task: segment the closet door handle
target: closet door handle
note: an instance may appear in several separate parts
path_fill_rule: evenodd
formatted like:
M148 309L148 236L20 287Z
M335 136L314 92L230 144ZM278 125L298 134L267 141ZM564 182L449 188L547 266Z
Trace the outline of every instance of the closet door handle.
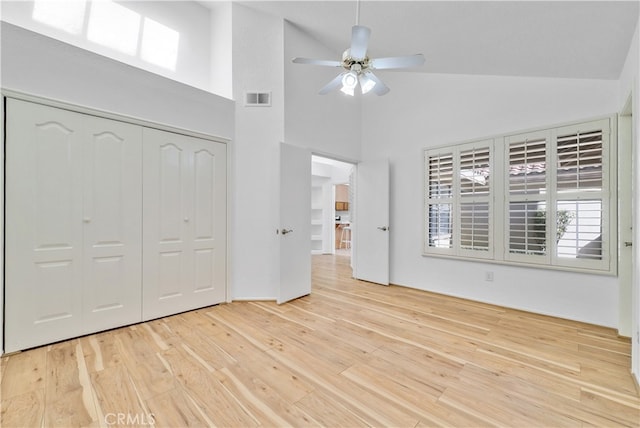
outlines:
M83 220L84 223L89 223L91 222L91 218L89 217L84 217Z

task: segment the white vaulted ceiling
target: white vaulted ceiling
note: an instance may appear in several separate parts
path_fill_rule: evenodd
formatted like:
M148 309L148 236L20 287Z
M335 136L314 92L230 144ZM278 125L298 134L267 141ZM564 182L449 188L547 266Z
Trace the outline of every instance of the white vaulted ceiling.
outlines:
M572 78L617 79L622 69L638 19L639 1L493 1L361 1L360 24L372 28L369 54L375 57L422 53L426 56L426 65L412 70L418 72ZM349 43L351 26L355 24L356 1L240 1L242 5L282 17L300 28L336 52L336 60Z

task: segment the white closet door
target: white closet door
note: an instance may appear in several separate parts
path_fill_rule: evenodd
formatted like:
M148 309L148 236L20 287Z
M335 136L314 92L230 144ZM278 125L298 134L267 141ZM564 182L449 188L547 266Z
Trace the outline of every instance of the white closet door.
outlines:
M83 296L83 326L86 332L98 331L141 321L142 247L142 127L90 116L86 116L85 124L84 153L84 200L83 221L84 225Z
M179 312L215 304L225 301L226 295L226 145L219 143L151 129L144 129L143 169L144 173L143 186L144 202L143 206L145 221L143 227L143 319L147 320Z
M80 335L82 331L82 228L82 115L39 105L8 99L7 103L6 146L6 204L5 351L9 352Z

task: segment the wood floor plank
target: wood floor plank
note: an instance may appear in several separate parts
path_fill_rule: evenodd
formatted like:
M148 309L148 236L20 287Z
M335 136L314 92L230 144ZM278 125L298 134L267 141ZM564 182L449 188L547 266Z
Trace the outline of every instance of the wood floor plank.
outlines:
M406 303L399 299L393 301L383 300L383 297L364 297L360 294L343 293L341 294L321 292L317 294L329 299L336 300L341 303L349 302L360 308L365 307L370 310L376 312L419 326L446 332L450 334L457 334L463 337L482 337L488 333L490 329L476 323L463 322L458 319L435 314L429 309L421 309L406 307Z
M312 417L322 426L329 427L369 427L370 425L347 408L342 405L341 401L321 390L315 390L296 402L295 406L299 408Z
M500 358L496 358L495 354L479 349L472 363L474 365L491 371L496 373L514 376L524 383L534 385L551 396L560 396L576 402L580 401L581 387L574 382L565 378L549 372L542 371L534 367L523 364L519 361Z
M371 392L335 372L332 365L325 363L322 357L310 353L305 350L294 345L286 345L281 349L277 349L267 352L309 382L314 384L326 392L334 395L339 400L353 413L373 426L414 426L417 422L417 417L406 412L396 406L391 406L379 392Z
M252 361L251 367L259 367L259 370L251 370L254 376L258 377L276 393L286 401L291 403L296 402L309 393L314 390L314 386L300 377L279 361L275 360L265 353L256 353L255 357ZM234 368L237 366L229 366Z
M139 394L133 381L131 378L127 369L124 365L117 365L92 373L91 378L97 400L99 410L102 420L110 423L122 417L119 415L131 415L131 418L135 417L139 418L146 417L150 413ZM131 426L135 425L132 420L116 424L123 426Z
M244 400L246 404L257 417L264 426L289 426L293 427L314 426L321 426L318 422L303 410L294 406L292 402L286 400L270 385L265 382L257 373L246 369L241 365L234 365L223 369L217 373L219 379L235 396Z
M254 321L250 321L255 319L254 311L259 310L249 305L244 304L242 305L225 305L206 312L206 315L221 325L231 328L230 326L241 324L243 325L243 329L253 340L254 345L258 346L261 350L267 350L280 345L281 343L275 335L268 331L267 326L273 322L273 317L261 317L257 319L265 320L258 324Z
M1 372L0 424L4 427L67 426L148 426L151 418L156 426L278 427L282 426L479 427L486 426L541 427L640 427L640 399L629 371L631 343L611 329L395 286L384 287L352 279L348 259L341 256L313 256L311 295L280 305L270 302L240 302L218 305L34 349L3 357Z
M15 428L24 427L40 427L43 423L45 407L44 394L44 389L39 388L19 395L15 395L11 397L4 397L0 403L0 426L8 428L15 427Z
M210 370L211 368L218 369L237 362L235 358L218 345L218 340L216 336L211 337L196 331L195 333L187 336L180 336L179 341L175 347L183 349L200 363L205 369Z
M392 347L382 347L375 352L366 360L365 364L396 379L400 379L410 384L414 382L422 385L421 395L438 397L452 381L457 380L464 365L440 357L422 349L403 344L398 344Z
M79 341L75 340L61 342L50 346L47 355L47 372L45 392L45 410L44 417L46 426L54 427L85 426L95 425L98 421L95 420L96 410L91 407L96 405L90 400L86 400L81 380L77 354Z
M47 347L42 347L24 352L16 353L9 356L3 357L5 369L2 377L0 381L0 397L4 400L33 391L45 388L46 371L47 351Z
M162 349L157 348L152 340L145 335L145 330L138 328L128 327L118 331L117 339L120 345L119 349L134 384L142 400L146 400L152 397L171 390L175 387L175 380L170 372L159 357L159 353Z
M212 426L213 422L209 419L201 408L191 399L187 393L179 388L177 388L158 395L146 401L149 410L148 414L139 415L138 420L143 421L138 425L154 425L166 427L205 427Z
M172 348L162 353L177 380L190 396L206 414L215 426L228 427L254 427L259 425L258 419L240 399L235 396L215 377L201 367L198 363L178 348Z

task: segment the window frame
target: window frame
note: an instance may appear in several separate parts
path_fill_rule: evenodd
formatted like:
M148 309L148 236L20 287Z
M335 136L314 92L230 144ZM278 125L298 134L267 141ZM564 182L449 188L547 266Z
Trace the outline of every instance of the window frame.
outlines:
M523 131L508 133L492 137L433 147L423 148L423 234L422 255L426 257L441 257L527 267L610 275L617 275L617 179L617 124L616 115L601 117ZM489 241L489 251L465 250L461 246L460 205L465 198L461 196L460 155L465 149L490 146ZM555 224L559 202L601 201L601 259L587 259L576 257L563 257L558 255L557 229L549 226ZM591 189L580 189L578 184L575 191L558 189L558 138L574 133L582 134L602 129L602 187L600 191ZM429 205L436 199L429 196L429 157L447 154L453 155L453 192L450 202L452 206L452 248L429 247ZM545 137L545 190L542 195L530 194L510 194L510 145L524 138L532 139ZM540 255L515 253L510 251L510 201L543 201L546 205L546 217L545 238L546 252Z

